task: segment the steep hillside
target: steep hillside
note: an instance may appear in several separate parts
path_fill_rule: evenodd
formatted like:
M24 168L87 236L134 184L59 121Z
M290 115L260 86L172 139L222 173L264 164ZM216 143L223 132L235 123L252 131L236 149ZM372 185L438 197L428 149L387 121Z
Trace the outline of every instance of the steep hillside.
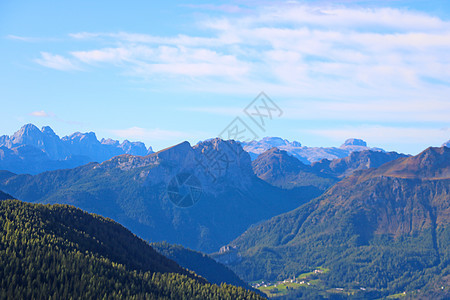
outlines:
M71 204L88 211L114 219L145 239L155 242L166 241L204 252L213 252L231 241L253 224L293 209L321 194L317 188L305 187L289 191L274 187L256 177L252 171L250 158L237 143L215 139L192 147L186 142L144 157L127 155L118 156L101 164L93 163L70 170L60 170L34 175L15 175L9 172L0 172L0 189L17 197L22 200L31 202ZM181 186L175 194L170 184L186 174L198 179L198 186L194 187L198 191L195 205L186 207L177 206L172 201L177 202L180 195L191 195L191 186Z
M154 249L168 258L176 262L181 266L194 272L207 280L211 283L219 285L225 283L242 287L248 289L252 289L249 285L240 279L235 273L225 266L215 261L215 260L204 254L196 251L185 248L179 245L172 245L165 242L153 243L151 245Z
M121 299L125 298L170 299L210 299L225 298L258 299L257 295L249 291L228 285L219 286L209 284L203 279L183 269L177 264L158 253L147 244L117 223L95 215L91 215L73 207L65 205L46 206L26 203L15 200L0 201L0 228L1 232L0 251L0 298L17 298L91 299L107 298Z
M437 283L450 274L450 186L449 171L450 149L445 147L427 149L415 157L401 158L385 164L378 168L359 171L339 182L320 197L288 213L275 217L268 221L251 228L230 244L235 246L241 257L229 266L246 280L285 278L309 271L320 266L331 269L329 273L321 275L321 279L328 288L361 288L378 292L377 297L397 292L414 291L428 287L433 282ZM445 289L441 293L449 293Z

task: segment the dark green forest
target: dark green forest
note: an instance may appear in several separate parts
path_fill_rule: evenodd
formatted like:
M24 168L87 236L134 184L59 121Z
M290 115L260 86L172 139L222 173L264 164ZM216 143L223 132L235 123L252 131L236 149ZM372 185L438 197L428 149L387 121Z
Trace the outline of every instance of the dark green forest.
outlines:
M219 285L211 284L195 274L182 268L176 263L159 254L145 242L117 223L99 216L86 213L69 205L45 205L25 203L17 200L0 200L0 299L117 299L121 298L134 299L262 299L258 294L242 288L225 284Z

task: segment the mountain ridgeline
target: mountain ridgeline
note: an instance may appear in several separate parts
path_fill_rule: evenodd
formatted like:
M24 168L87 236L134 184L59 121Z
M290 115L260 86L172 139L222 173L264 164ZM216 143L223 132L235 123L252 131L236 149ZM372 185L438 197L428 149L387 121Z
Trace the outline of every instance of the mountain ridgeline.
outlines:
M275 186L287 189L304 186L313 186L325 190L332 185L343 178L350 175L355 171L371 168L376 168L387 162L408 156L394 152L386 152L367 150L352 152L348 157L332 160L323 159L310 165L306 165L286 151L273 148L261 154L252 163L253 170L258 177Z
M84 133L77 132L71 135L60 138L49 126L45 126L40 130L32 124L26 124L12 136L4 135L0 137L0 169L10 171L16 173L22 173L37 174L45 171L61 169L72 168L83 165L90 162L102 162L118 155L128 154L144 156L153 152L151 146L148 150L142 142L131 142L126 139L123 143L110 139L103 139L99 141L94 132Z
M321 190L315 187L307 186L291 190L286 190L273 186L258 178L253 172L250 157L237 142L214 139L196 145L192 147L186 142L144 157L127 155L118 156L102 163L93 163L68 170L59 170L33 175L18 175L5 171L0 172L0 189L22 200L30 202L71 204L87 211L111 218L125 226L141 237L153 242L166 241L170 243L181 244L192 249L208 252L215 251L238 236L253 224L291 210L321 194ZM190 207L179 207L173 204L168 193L168 184L180 173L191 174L198 179L201 186L201 197L197 203Z
M322 266L331 270L320 277L328 288L360 289L375 292L372 296L379 297L405 291L428 293L439 299L449 297L450 263L450 147L429 148L414 157L402 157L375 168L355 172L336 184L321 196L292 211L275 217L251 228L230 244L241 257L228 265L238 274L247 281L263 279L270 280L287 278Z
M182 268L178 264L155 251L152 247L115 222L96 215L91 215L69 205L43 205L26 203L16 200L0 201L0 228L1 232L0 249L0 298L19 299L124 299L262 299L257 294L239 287L224 284L220 286L210 284L204 279Z

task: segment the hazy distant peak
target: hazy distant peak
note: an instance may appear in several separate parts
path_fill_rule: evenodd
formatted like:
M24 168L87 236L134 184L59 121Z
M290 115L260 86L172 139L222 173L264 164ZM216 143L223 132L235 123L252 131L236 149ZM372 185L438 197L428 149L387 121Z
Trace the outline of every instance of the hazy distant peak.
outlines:
M367 147L367 143L363 140L362 139L350 138L351 139L347 139L341 146L341 147L348 146L360 146Z
M3 152L3 156L0 156L0 169L5 169L19 173L35 173L62 168L75 167L93 161L102 162L119 155L126 154L141 156L145 156L153 152L152 148L147 149L144 143L138 142L131 142L126 140L122 143L112 139L103 139L99 141L95 133L91 132L84 133L76 132L68 136L60 137L55 133L51 127L45 125L41 130L32 124L26 124L11 136L5 135L0 137L0 147L6 147L12 151Z
M43 126L41 132L42 130L42 134L43 133L50 136L56 136L56 134L50 126Z
M245 150L249 153L253 160L257 158L262 153L274 147L284 150L290 155L295 157L305 164L310 164L321 160L325 158L331 160L346 157L351 153L357 151L371 150L376 151L384 151L383 149L377 148L369 148L364 140L354 138L348 139L339 148L335 147L307 147L296 141L290 142L288 140L277 137L266 137L258 141L254 141L247 143L241 143Z
M279 138L281 137L264 137L263 139L258 142L263 142L268 143L273 146L276 147L280 146L289 145L293 147L301 147L301 143L296 141L290 142L288 141L290 140Z
M116 146L120 145L120 142L116 140L114 140L110 138L107 139L103 138L102 138L100 142L101 144L105 145L109 145Z
M40 136L42 132L34 125L32 124L27 124L23 126L16 132L14 134L12 137L14 139L19 139L25 136Z

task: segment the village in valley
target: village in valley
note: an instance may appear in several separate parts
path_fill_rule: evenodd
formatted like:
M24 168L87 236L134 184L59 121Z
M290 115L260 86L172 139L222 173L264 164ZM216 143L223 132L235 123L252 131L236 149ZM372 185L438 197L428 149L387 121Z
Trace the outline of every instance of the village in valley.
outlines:
M273 297L286 295L290 292L301 287L306 287L317 286L320 282L320 278L319 280L317 276L328 272L330 269L319 267L314 270L310 272L300 274L299 276L286 279L274 282L271 282L262 280L256 281L251 283L252 287L259 290L264 293L269 297Z

